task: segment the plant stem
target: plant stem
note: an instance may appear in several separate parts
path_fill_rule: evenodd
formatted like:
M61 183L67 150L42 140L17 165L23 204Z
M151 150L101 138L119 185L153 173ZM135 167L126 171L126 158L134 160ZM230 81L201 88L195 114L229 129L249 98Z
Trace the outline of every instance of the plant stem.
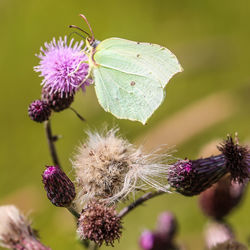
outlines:
M45 121L45 131L48 143L50 154L54 165L59 166L61 169L61 167L57 154L54 142L54 137L52 133L51 125L49 120L47 121Z
M68 211L77 219L81 218L80 217L80 214L73 208L75 207L69 206L71 207L67 207Z
M122 209L118 215L118 217L122 218L130 212L135 208L143 203L148 200L155 197L165 193L164 191L157 191L153 192L149 192L145 194L132 203L126 207Z
M89 250L98 250L98 245L93 242L90 242L88 249Z

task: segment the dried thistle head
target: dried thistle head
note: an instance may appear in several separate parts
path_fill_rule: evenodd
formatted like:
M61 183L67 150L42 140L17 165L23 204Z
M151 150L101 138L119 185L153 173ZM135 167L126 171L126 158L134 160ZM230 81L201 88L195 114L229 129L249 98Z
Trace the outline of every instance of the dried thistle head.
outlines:
M77 231L81 239L87 239L93 241L100 246L105 242L107 246L108 245L113 246L114 241L119 239L121 235L121 231L122 227L120 218L117 215L116 211L114 207L109 207L104 203L90 202L86 208L82 212L78 221L78 227Z
M23 215L20 212L15 206L11 205L5 206L0 206L0 246L13 249L22 250L32 250L36 249L43 250L49 250L50 248L43 246L41 242L37 239L37 233L31 227L31 225L27 218Z
M170 156L166 154L162 155L158 154L144 154L141 149L134 146L126 140L117 135L117 130L114 129L102 134L89 132L87 142L80 146L73 162L73 166L75 170L78 189L78 200L81 204L86 203L94 199L103 201L114 202L124 198L130 193L137 189L144 190L152 187L158 190L168 191L167 180L166 176L168 167L167 161L169 161Z

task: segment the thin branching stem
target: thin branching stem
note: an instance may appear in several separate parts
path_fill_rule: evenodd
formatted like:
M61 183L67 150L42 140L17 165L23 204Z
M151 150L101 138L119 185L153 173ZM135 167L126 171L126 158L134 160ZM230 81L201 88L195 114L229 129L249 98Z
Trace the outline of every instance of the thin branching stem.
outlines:
M148 200L155 197L165 193L166 192L162 191L158 190L160 191L150 192L149 192L143 195L135 201L126 207L122 209L118 215L118 217L122 218L130 212L135 208L143 203Z
M45 131L48 143L50 154L54 165L59 166L61 169L61 167L58 156L57 155L56 149L54 141L55 141L52 132L50 121L48 120L49 121L45 121Z

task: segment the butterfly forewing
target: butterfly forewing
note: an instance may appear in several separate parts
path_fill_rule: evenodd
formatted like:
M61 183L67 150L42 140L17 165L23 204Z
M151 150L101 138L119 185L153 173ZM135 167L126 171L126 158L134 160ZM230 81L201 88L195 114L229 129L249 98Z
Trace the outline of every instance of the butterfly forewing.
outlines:
M96 63L103 66L116 69L128 73L141 75L155 79L160 81L161 85L164 87L172 77L175 74L183 70L176 57L171 51L166 48L156 44L144 43L136 42L118 38L110 38L103 41L97 46L97 50L94 56Z
M97 96L100 103L106 111L110 112L117 117L127 119L140 121L144 124L153 113L160 105L164 98L164 94L163 89L173 75L181 71L182 69L176 57L167 49L158 45L146 43L140 43L118 38L111 38L103 41L98 45L93 56L94 63L93 74Z

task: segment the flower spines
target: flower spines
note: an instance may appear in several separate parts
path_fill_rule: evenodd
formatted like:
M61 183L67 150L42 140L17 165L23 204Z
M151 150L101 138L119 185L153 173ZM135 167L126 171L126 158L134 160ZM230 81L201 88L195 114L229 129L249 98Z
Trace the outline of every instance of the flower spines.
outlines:
M196 195L203 191L219 180L223 175L227 173L227 170L224 163L225 163L223 154L218 156L214 156L207 158L195 160L182 160L177 162L177 163L170 167L168 177L169 184L178 192L184 195L189 196Z
M47 166L47 167L42 176L42 182L43 180L45 191L46 189L48 199L56 206L62 207L66 207L70 206L76 195L75 189L74 185L65 173L57 166Z
M245 180L250 178L250 151L248 147L239 145L237 137L236 138L236 144L234 141L232 137L228 136L226 141L219 146L218 147L218 148L222 153L225 157L225 163L226 167L230 173L233 180L238 182L243 183Z
M51 110L49 106L45 101L39 100L35 100L29 105L28 112L29 116L33 121L40 122L40 123L45 121L48 120L51 114Z
M81 239L87 239L93 241L100 246L105 242L105 244L113 246L115 240L119 240L122 230L121 220L117 215L115 208L106 206L105 203L100 203L92 201L88 205L82 212L80 217L78 221L78 227L77 231Z

